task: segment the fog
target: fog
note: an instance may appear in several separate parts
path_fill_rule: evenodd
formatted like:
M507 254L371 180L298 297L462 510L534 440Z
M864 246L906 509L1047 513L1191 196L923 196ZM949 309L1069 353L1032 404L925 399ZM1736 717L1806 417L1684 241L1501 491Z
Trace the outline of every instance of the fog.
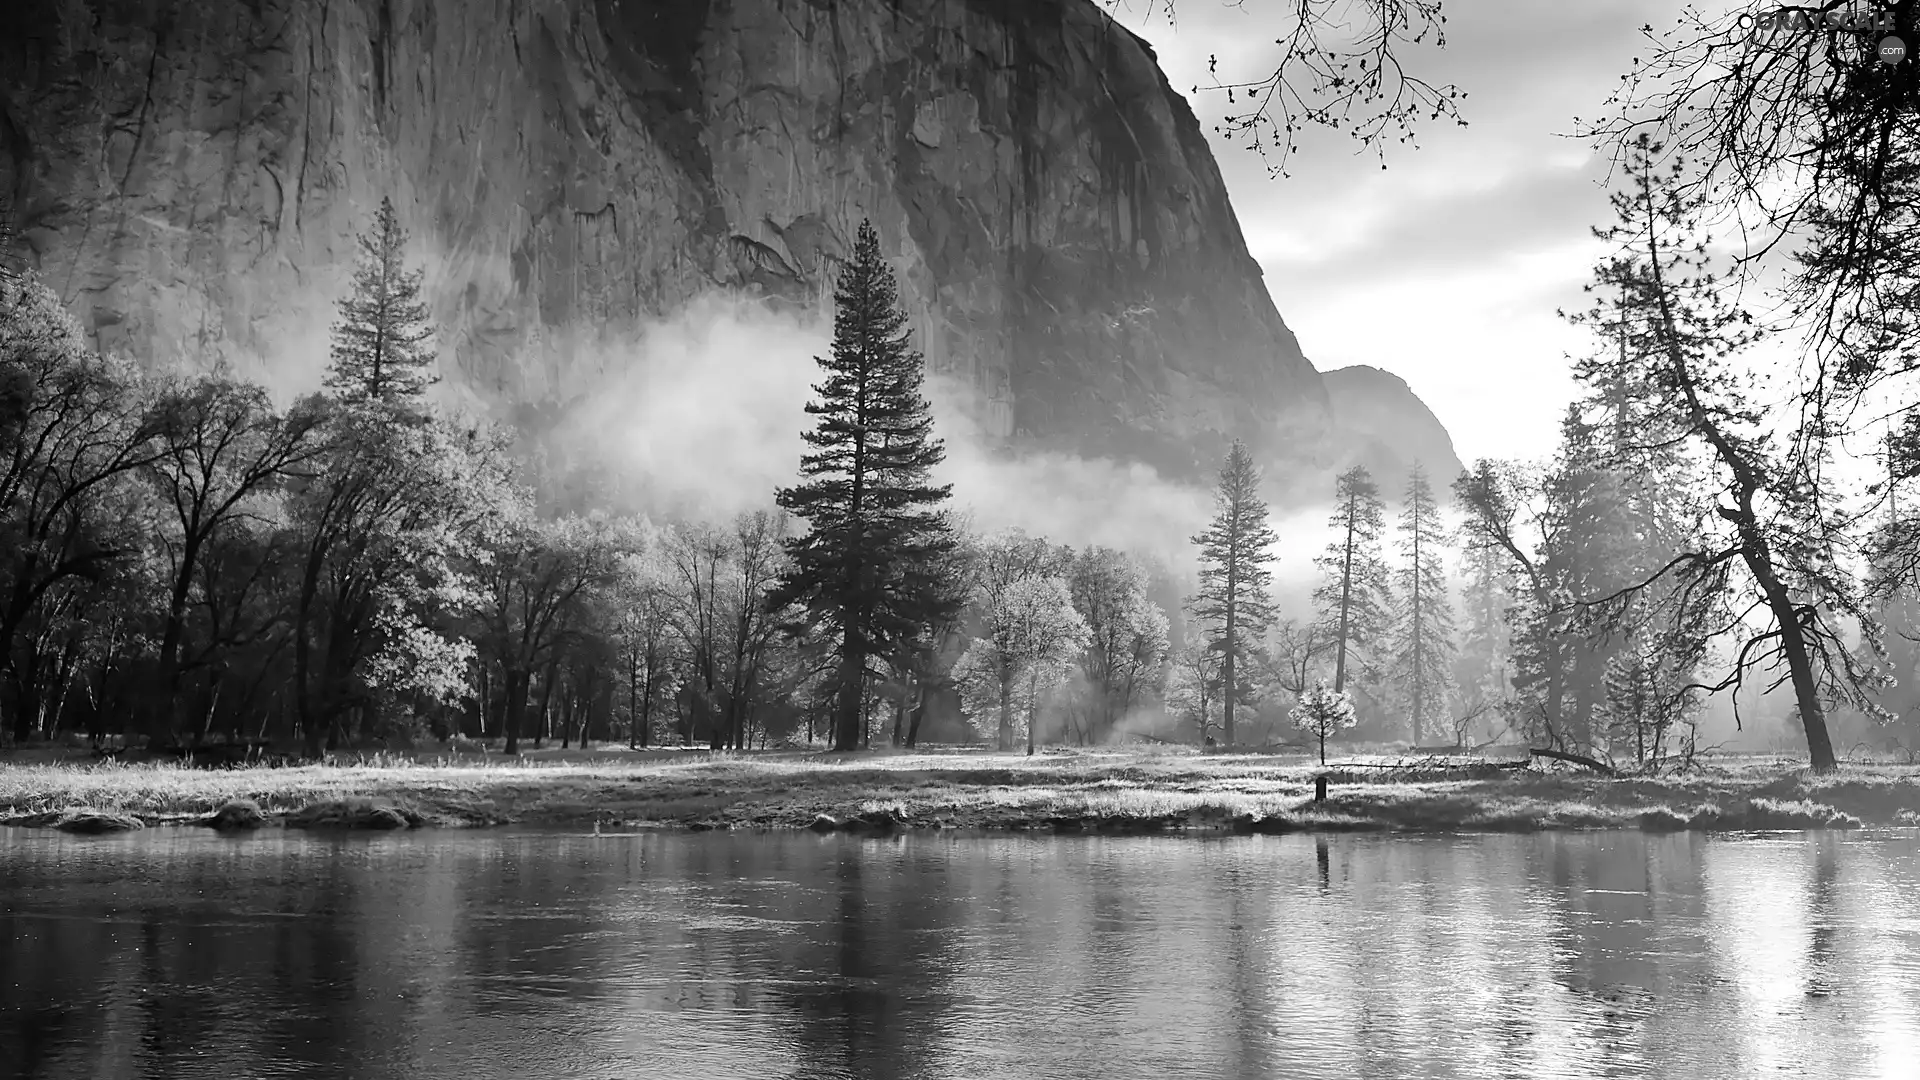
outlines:
M609 372L551 437L555 450L575 465L604 469L633 508L664 516L718 519L771 505L775 488L794 483L808 419L803 410L821 373L815 359L828 350L831 327L825 318L777 311L747 298L714 293L643 329L631 343L607 348L588 365ZM1168 478L1147 465L1050 451L1015 453L981 427L974 391L955 378L930 377L926 387L948 455L936 478L953 485L955 505L981 533L1016 527L1066 545L1108 545L1163 560L1180 575L1192 572L1192 535L1203 529L1213 511L1212 487ZM1311 556L1325 545L1327 506L1276 509L1274 524L1281 537L1275 569L1283 598L1306 590Z

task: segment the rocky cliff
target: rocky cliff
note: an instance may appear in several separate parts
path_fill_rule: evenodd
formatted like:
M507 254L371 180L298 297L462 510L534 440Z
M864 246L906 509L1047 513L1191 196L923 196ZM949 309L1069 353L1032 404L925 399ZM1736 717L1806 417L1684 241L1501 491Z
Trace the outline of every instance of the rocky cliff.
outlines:
M1087 0L8 0L0 14L0 199L9 198L28 254L104 346L161 362L226 363L281 386L317 386L333 300L343 291L354 234L383 195L392 195L426 262L450 385L532 427L557 422L619 362L606 343L714 288L758 292L776 303L821 306L858 220L872 218L895 265L932 368L972 388L976 418L994 436L1149 462L1184 475L1211 468L1226 434L1244 435L1274 456L1326 454L1327 394L1262 287L1198 122L1159 71L1152 50Z
M1433 487L1443 500L1450 498L1449 485L1464 470L1447 429L1402 378L1381 369L1363 364L1326 371L1321 379L1328 393L1336 426L1343 433L1352 457L1369 468L1390 500L1399 501L1409 469L1416 463L1425 470Z

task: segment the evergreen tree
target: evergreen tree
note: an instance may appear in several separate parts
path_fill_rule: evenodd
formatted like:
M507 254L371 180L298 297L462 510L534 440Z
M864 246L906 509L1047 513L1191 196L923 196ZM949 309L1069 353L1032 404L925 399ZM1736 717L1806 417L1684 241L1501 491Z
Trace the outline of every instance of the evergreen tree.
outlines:
M1762 618L1735 624L1740 642L1732 673L1711 689L1736 689L1749 671L1785 666L1814 771L1831 771L1837 762L1826 718L1828 708L1845 705L1876 712L1871 696L1883 677L1850 646L1860 640L1878 660L1881 630L1854 576L1843 518L1822 482L1834 429L1824 422L1806 425L1784 443L1771 416L1749 399L1733 358L1754 339L1751 316L1730 303L1700 223L1710 207L1685 184L1685 163L1644 137L1631 146L1625 164L1630 186L1613 196L1620 223L1602 235L1623 250L1596 266L1595 287L1621 296L1628 323L1627 345L1613 358L1604 351L1575 371L1589 388L1619 383L1641 387L1663 423L1652 430L1661 442L1685 441L1710 466L1712 518L1700 537L1650 579L1622 592L1627 597L1660 580L1676 583L1682 596L1714 596L1725 591L1730 573L1743 570Z
M1609 466L1610 450L1599 426L1585 422L1579 405L1573 405L1563 419L1561 444L1544 489L1546 511L1555 519L1554 543L1543 552L1545 565L1569 597L1582 602L1608 596L1629 584L1638 544L1630 514L1624 477ZM1565 735L1578 751L1599 753L1604 740L1602 715L1607 700L1606 671L1625 642L1615 627L1595 625L1578 606L1569 610L1564 632L1576 639L1576 647L1567 651Z
M408 234L400 227L390 199L383 199L372 231L358 236L359 257L350 294L339 302L340 318L332 328L331 359L324 386L347 402L377 402L419 412L427 388L439 380L433 371L436 355L430 344L433 333L426 304L420 298L422 270L406 270L403 260Z
M881 257L876 232L863 220L851 259L842 268L836 290L835 335L829 355L818 360L827 375L805 410L817 423L804 437L811 450L801 458L802 483L778 492L778 504L809 524L806 534L785 542L792 559L770 601L777 607L799 605L812 625L835 638L838 664L834 729L835 749L855 749L861 734L861 710L868 657L900 656L923 625L942 616L956 600L943 584L939 563L956 542L938 506L950 496L950 486L931 484L930 470L944 458L944 445L932 436L931 406L921 394L925 359L911 346L892 271Z
M1379 548L1385 527L1384 508L1377 485L1364 465L1355 465L1339 476L1336 483L1336 509L1329 522L1336 535L1323 554L1314 560L1325 576L1312 598L1325 628L1333 634L1335 666L1333 692L1344 692L1347 683L1350 658L1359 661L1360 683L1371 683L1378 677L1372 654L1388 624L1389 570Z
M1582 316L1601 340L1599 355L1581 366L1590 372L1589 393L1578 412L1594 415L1591 421L1572 419L1568 426L1569 455L1587 461L1591 511L1573 532L1585 538L1578 590L1585 597L1623 596L1596 625L1588 628L1575 681L1576 714L1596 748L1604 741L1608 757L1630 752L1639 767L1657 770L1665 756L1667 737L1701 705L1697 693L1690 689L1712 631L1713 598L1689 596L1676 579L1659 577L1660 569L1696 541L1704 506L1696 491L1705 469L1669 416L1663 417L1647 386L1627 378L1632 316L1625 295Z
M1556 545L1558 534L1551 515L1541 510L1543 484L1528 470L1509 462L1481 459L1454 482L1455 497L1465 512L1461 533L1463 544L1474 557L1502 561L1513 576L1515 600L1505 613L1509 629L1509 692L1500 705L1510 725L1529 741L1544 736L1552 749L1563 749L1559 728L1565 698L1566 670L1574 642L1568 628L1570 604L1546 554Z
M1411 739L1418 745L1426 733L1445 734L1449 700L1453 695L1454 623L1444 559L1444 529L1437 502L1424 472L1417 464L1410 474L1400 523L1400 548L1404 561L1396 572L1397 611L1392 636L1393 681L1407 707Z
M1200 592L1189 602L1194 618L1203 625L1208 649L1220 656L1221 699L1223 708L1222 739L1229 745L1233 744L1235 704L1250 704L1255 665L1251 663L1252 646L1259 642L1273 622L1275 612L1269 595L1271 547L1278 539L1268 523L1266 506L1258 491L1260 476L1245 445L1236 439L1221 470L1216 497L1216 515L1205 531L1192 539L1200 548Z
M1505 700L1509 692L1508 678L1512 632L1507 613L1516 601L1514 575L1496 546L1468 543L1462 553L1464 627L1455 668L1457 686L1465 698L1479 706L1493 706Z

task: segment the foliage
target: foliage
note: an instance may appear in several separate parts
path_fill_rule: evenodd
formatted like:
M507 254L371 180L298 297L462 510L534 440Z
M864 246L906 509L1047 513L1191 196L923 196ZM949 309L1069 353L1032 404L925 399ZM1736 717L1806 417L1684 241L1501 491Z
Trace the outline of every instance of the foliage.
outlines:
M1283 176L1301 133L1312 126L1344 132L1383 161L1387 139L1412 145L1416 122L1449 120L1464 126L1457 107L1465 92L1450 84L1435 85L1409 73L1400 60L1411 46L1446 45L1441 0L1380 0L1353 11L1350 5L1329 0L1295 0L1286 11L1287 26L1272 39L1280 54L1265 76L1217 81L1208 89L1227 94L1228 104L1244 109L1227 115L1220 134L1268 157L1270 170ZM1176 7L1175 0L1164 0L1163 8L1171 20ZM1209 74L1217 72L1216 57L1209 59ZM1150 14L1158 0L1148 0Z
M1351 694L1331 689L1323 682L1317 682L1301 694L1289 717L1297 728L1317 739L1321 764L1325 763L1325 741L1341 731L1355 726L1357 718Z
M1632 322L1618 358L1597 360L1577 373L1589 384L1611 378L1643 387L1665 421L1649 431L1657 438L1669 429L1700 449L1709 467L1717 522L1649 581L1675 576L1680 604L1690 608L1734 587L1730 574L1743 569L1747 587L1728 594L1734 606L1731 620L1711 629L1741 639L1731 673L1708 690L1736 688L1752 669L1787 669L1772 684L1790 683L1815 770L1831 769L1837 763L1825 717L1830 701L1872 711L1871 693L1882 677L1847 641L1856 634L1877 660L1880 631L1853 576L1845 521L1822 496L1809 455L1823 454L1823 443L1800 431L1783 451L1762 410L1750 401L1729 361L1751 340L1750 317L1727 302L1700 226L1703 202L1682 183L1683 161L1660 168L1661 147L1642 139L1629 158L1630 187L1613 196L1620 222L1606 234L1622 251L1596 268L1595 286L1621 295ZM1608 599L1630 599L1645 585L1639 582Z
M1202 743L1208 742L1220 704L1218 691L1221 685L1221 655L1202 642L1191 642L1172 653L1166 697L1169 710L1176 716L1193 725L1196 737Z
M1090 546L1075 556L1067 573L1073 604L1088 626L1088 644L1081 661L1088 699L1083 710L1088 720L1080 735L1083 742L1098 741L1111 735L1132 710L1159 696L1164 680L1169 648L1169 619L1148 596L1149 581L1146 566L1120 550Z
M420 411L426 390L439 380L433 369L436 357L430 343L433 335L428 308L420 296L423 271L406 269L403 259L408 238L389 199L383 197L371 231L357 237L359 255L350 293L339 302L340 317L332 329L331 358L324 385L343 401L353 404L376 403L410 411Z
M1635 168L1649 145L1664 144L1669 156L1696 164L1665 184L1674 198L1725 223L1749 245L1737 272L1745 277L1761 270L1761 256L1784 247L1795 263L1783 295L1782 319L1807 331L1808 376L1800 393L1801 432L1817 443L1843 431L1863 393L1915 371L1914 332L1920 311L1920 251L1915 244L1920 122L1920 64L1880 64L1873 55L1878 40L1891 33L1910 43L1920 39L1920 11L1905 2L1875 7L1857 29L1810 33L1766 25L1764 11L1685 9L1671 27L1649 35L1649 55L1636 61L1609 103L1613 113L1588 131L1614 148L1617 163ZM1804 9L1813 19L1848 14L1851 4L1829 0ZM1907 392L1899 411L1912 417L1915 402Z
M1455 666L1455 682L1462 696L1465 711L1495 707L1508 699L1513 633L1506 614L1514 604L1516 586L1512 569L1495 546L1466 544L1460 553L1463 570L1462 613L1465 619Z
M923 625L940 617L956 603L934 575L933 564L954 545L947 521L936 508L950 496L950 487L932 484L929 471L945 457L942 442L932 437L932 412L921 392L925 359L911 347L892 272L880 255L878 238L870 223L862 222L851 259L842 266L835 297L835 335L829 355L818 359L826 377L805 409L817 424L803 436L811 450L801 458L802 483L778 492L777 504L808 524L808 532L785 543L790 560L770 603L804 610L809 632L836 640L839 664L833 738L836 749L854 749L860 734L868 659L904 653Z
M1089 644L1087 623L1074 608L1071 591L1063 575L1069 567L1070 553L1023 534L1009 531L982 545L971 607L980 631L954 668L953 680L960 689L964 708L977 723L994 717L996 744L1003 751L1012 749L1017 719L1024 719L1031 753L1039 713L1049 694L1066 682L1073 661Z
M1189 602L1191 613L1207 637L1207 647L1221 656L1220 668L1223 739L1231 745L1235 737L1235 705L1252 703L1254 673L1253 649L1276 618L1269 590L1272 574L1268 566L1277 537L1268 522L1266 505L1259 493L1260 475L1245 444L1235 440L1223 465L1215 495L1215 516L1204 532L1192 538L1199 549L1199 590Z
M1418 745L1428 734L1451 734L1447 719L1454 690L1452 665L1455 654L1455 629L1444 559L1444 534L1439 508L1424 472L1416 466L1409 477L1400 525L1402 563L1396 572L1397 609L1391 635L1391 682L1407 712L1411 739Z
M1376 653L1388 628L1391 591L1388 567L1379 549L1385 527L1384 508L1377 485L1364 465L1355 465L1341 474L1336 481L1335 510L1329 523L1336 536L1315 563L1324 576L1312 595L1317 614L1335 644L1334 688L1341 691L1347 686L1349 661L1354 661L1359 683L1377 685L1382 674Z

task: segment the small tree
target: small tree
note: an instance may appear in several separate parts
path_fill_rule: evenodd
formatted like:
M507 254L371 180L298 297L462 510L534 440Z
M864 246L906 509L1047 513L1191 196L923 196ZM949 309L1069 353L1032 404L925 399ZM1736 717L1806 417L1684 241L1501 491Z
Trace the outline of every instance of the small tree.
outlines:
M1166 615L1149 597L1147 569L1131 556L1109 548L1087 547L1076 556L1068 574L1074 605L1089 626L1090 640L1081 664L1087 684L1088 736L1101 737L1111 733L1142 698L1158 692L1169 649L1169 622Z
M1088 645L1089 627L1074 607L1069 586L1061 576L1070 566L1071 552L1051 546L1044 539L1013 532L993 538L981 546L976 567L972 611L981 631L957 663L952 674L967 712L976 718L997 714L996 746L1002 751L1012 750L1015 714L1022 711L1029 717L1029 746L1033 743L1032 722L1037 716L1042 696L1064 681L1077 654Z
M339 302L340 318L332 328L331 360L324 385L341 399L351 402L379 402L419 410L427 388L439 380L433 371L436 355L430 343L433 333L426 304L420 299L422 270L406 270L403 259L408 234L399 224L390 200L383 198L372 231L358 236L359 258L350 294Z
M1320 764L1325 765L1325 742L1331 735L1354 726L1356 722L1356 715L1351 695L1342 691L1334 691L1320 681L1302 694L1289 715L1296 727L1318 739Z
M1380 549L1384 525L1384 507L1377 485L1365 467L1358 464L1340 475L1336 482L1336 509L1329 522L1335 533L1324 554L1314 559L1324 576L1312 598L1334 644L1334 690L1345 690L1351 655L1364 663L1362 684L1372 685L1378 678L1373 652L1389 624L1389 571Z
M1172 654L1166 694L1166 706L1176 718L1183 717L1194 722L1199 743L1206 745L1212 724L1214 707L1217 703L1216 691L1220 681L1220 655L1208 649L1204 642L1190 641Z
M1200 590L1190 603L1194 618L1205 626L1209 649L1221 655L1222 738L1230 746L1234 741L1235 704L1250 701L1251 644L1260 641L1275 617L1269 591L1271 548L1278 539L1267 521L1267 508L1259 493L1260 476L1245 445L1236 439L1220 472L1214 521L1191 541L1200 546Z

